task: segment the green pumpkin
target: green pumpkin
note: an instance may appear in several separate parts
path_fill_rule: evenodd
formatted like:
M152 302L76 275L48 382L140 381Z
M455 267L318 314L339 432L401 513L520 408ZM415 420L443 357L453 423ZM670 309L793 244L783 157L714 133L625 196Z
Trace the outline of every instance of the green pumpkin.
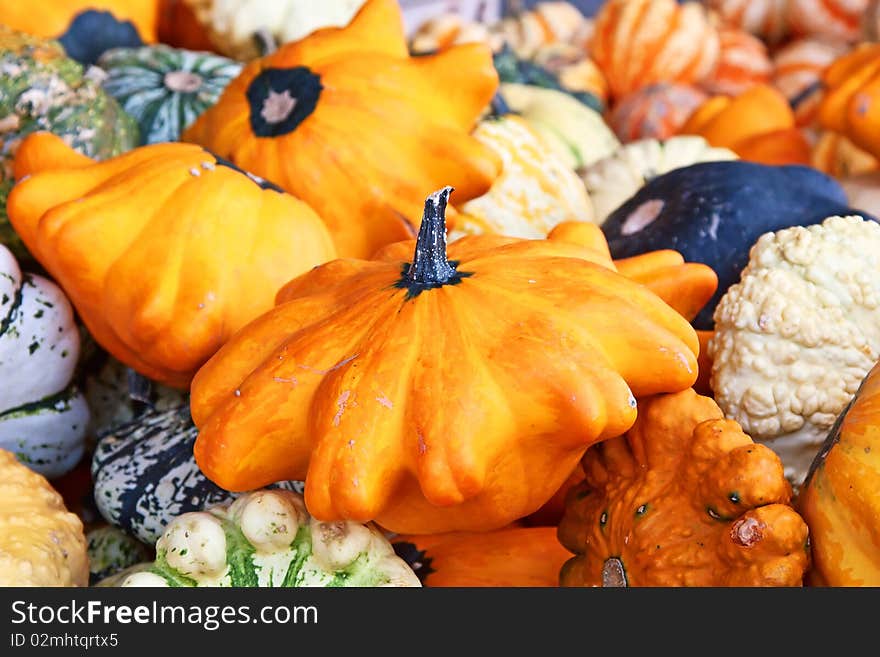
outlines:
M239 62L210 53L176 49L163 45L135 48L116 48L103 53L97 64L108 73L102 85L139 124L142 144L178 141L183 131L204 111L215 104L226 87L241 72L242 66Z
M135 147L138 143L138 128L134 119L126 114L115 100L103 91L93 68L86 72L79 63L69 58L59 43L12 30L0 25L0 204L0 243L8 245L16 256L28 264L29 256L8 222L5 200L13 180L13 162L18 146L27 135L40 131L49 131L64 138L77 151L99 160L112 157Z

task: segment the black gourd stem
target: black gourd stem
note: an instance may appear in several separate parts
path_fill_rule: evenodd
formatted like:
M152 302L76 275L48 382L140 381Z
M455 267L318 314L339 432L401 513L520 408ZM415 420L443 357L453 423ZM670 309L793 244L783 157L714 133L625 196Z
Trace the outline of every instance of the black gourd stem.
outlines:
M413 284L421 286L433 286L442 285L452 280L456 275L456 268L447 260L446 245L446 220L445 213L452 187L448 186L427 196L412 263L404 277Z

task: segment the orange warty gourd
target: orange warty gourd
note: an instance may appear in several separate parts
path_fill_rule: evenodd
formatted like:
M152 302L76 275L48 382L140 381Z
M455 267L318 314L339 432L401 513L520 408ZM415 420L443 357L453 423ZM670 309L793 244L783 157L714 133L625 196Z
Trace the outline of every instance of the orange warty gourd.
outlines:
M635 397L691 386L696 378L697 337L689 323L648 289L616 273L608 255L564 241L515 239L492 235L466 236L446 247L444 213L450 191L448 187L427 198L418 240L390 245L370 261L336 260L293 280L277 294L277 306L240 331L199 371L192 384L192 417L199 428L195 459L207 477L228 490L246 490L289 478L306 480L305 499L310 513L321 519L371 520L399 534L497 529L536 510L559 488L590 444L622 433L635 419Z
M613 97L618 98L650 84L662 82L698 83L711 74L718 60L720 45L718 32L704 8L696 2L687 2L680 5L674 0L607 0L596 15L593 38L590 43L590 53L606 77Z
M40 0L36 3L19 0L0 0L0 23L13 29L48 38L55 38L64 34L77 15L88 10L93 10L109 12L119 21L129 21L134 25L143 41L151 43L156 41L162 0Z
M823 77L825 92L819 108L819 121L823 127L846 136L855 144L876 157L880 158L880 132L877 128L880 123L880 105L877 101L880 88L880 44L866 43L860 45L847 54L837 59L826 71Z
M98 164L72 150L60 138L48 133L35 133L24 140L16 156L15 171L18 181L8 199L7 209L11 222L32 254L64 289L93 337L112 355L147 377L185 389L197 369L239 328L273 306L275 292L292 277L336 257L329 232L312 209L294 197L232 167L195 144L167 143L142 147Z
M772 450L752 441L734 421L726 420L714 401L691 390L639 400L638 420L625 435L589 448L582 462L586 479L568 492L565 514L557 530L561 543L577 554L562 568L561 583L565 586L801 586L809 561L807 524L790 505L791 488L783 474L782 463Z
M878 494L880 479L880 363L867 376L849 406L841 414L816 458L799 496L799 508L810 528L813 563L808 579L810 584L829 586L880 586L880 498Z
M693 134L701 136L713 146L729 148L742 159L770 165L795 164L809 164L811 151L809 143L801 131L796 127L794 114L787 100L778 90L767 84L759 84L750 88L738 96L713 96L695 111L681 129L681 134Z
M456 532L428 535L401 535L392 539L395 550L411 566L426 587L559 587L559 569L571 555L558 541L555 526L529 527L512 526L489 532Z
M347 27L319 30L302 40L282 45L274 54L252 61L227 88L217 104L205 112L184 134L184 140L199 143L244 169L273 182L307 202L328 224L340 257L370 258L379 247L415 236L421 203L429 193L447 183L456 187L460 202L485 194L501 170L500 160L493 150L469 135L499 85L490 49L482 44L461 45L434 56L409 57L399 5L392 0L369 0Z

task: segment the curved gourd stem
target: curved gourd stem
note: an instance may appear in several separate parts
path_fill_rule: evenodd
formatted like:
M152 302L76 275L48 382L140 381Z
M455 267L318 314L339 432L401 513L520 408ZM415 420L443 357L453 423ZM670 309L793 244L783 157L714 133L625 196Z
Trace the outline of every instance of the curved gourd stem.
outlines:
M447 260L446 245L446 222L445 213L452 187L448 186L427 197L412 264L403 277L411 284L425 288L438 286L450 282L456 275L456 268Z

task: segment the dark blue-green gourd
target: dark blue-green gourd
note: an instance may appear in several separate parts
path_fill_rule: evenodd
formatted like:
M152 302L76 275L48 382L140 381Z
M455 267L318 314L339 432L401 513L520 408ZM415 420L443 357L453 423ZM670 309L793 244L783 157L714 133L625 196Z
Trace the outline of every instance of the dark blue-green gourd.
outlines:
M711 329L715 306L731 284L735 284L748 261L750 248L762 234L798 225L805 226L819 223L829 216L858 214L868 217L865 213L850 208L845 193L838 182L817 170L802 166L771 166L743 161L702 162L677 169L654 178L608 216L602 227L614 259L624 258L655 250L672 249L681 253L688 262L705 263L718 274L719 284L715 295L692 323L699 329Z

